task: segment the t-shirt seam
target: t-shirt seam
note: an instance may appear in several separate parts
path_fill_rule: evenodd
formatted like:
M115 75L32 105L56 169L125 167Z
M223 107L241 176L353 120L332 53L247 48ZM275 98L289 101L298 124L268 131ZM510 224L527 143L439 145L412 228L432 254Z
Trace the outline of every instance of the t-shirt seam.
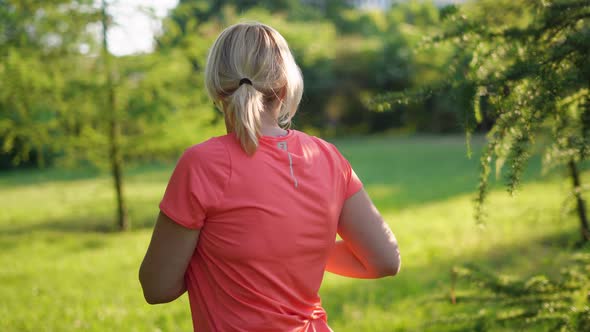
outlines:
M348 189L346 190L345 195L345 200L351 197L359 192L364 188L364 184L361 182L360 181L359 187L351 191L353 192L348 193ZM352 176L351 174L350 180L348 186L350 186L350 182L352 182Z
M175 212L170 212L173 211L169 209L167 205L161 203L159 205L159 209L168 217L176 223L184 227L191 229L198 229L202 228L203 224L203 222L199 222L195 223L195 221L191 219L187 222L184 218L180 218Z

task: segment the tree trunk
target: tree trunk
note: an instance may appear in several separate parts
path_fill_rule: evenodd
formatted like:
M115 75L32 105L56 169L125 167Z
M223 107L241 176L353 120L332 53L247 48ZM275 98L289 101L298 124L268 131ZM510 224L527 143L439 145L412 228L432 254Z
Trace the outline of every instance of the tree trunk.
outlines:
M120 148L120 125L116 107L116 99L113 81L111 64L107 38L108 26L107 5L106 0L102 0L102 38L103 36L102 50L106 80L105 90L107 96L106 105L108 109L107 112L109 120L109 133L108 137L109 143L109 156L111 164L111 172L114 182L118 212L118 224L119 230L125 230L129 229L129 224L123 190L122 158Z
M590 240L590 229L588 223L586 211L586 207L585 202L582 196L580 180L579 173L577 166L574 160L570 158L568 165L573 184L573 189L574 195L576 199L577 205L577 211L580 222L582 239L582 243Z

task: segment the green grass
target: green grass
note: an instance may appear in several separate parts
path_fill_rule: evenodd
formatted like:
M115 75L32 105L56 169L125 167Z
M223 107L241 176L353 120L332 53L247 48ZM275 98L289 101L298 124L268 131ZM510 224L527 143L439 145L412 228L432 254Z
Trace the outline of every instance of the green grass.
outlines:
M420 137L416 138L368 138L336 141L337 145L350 160L369 192L397 235L403 258L402 272L396 277L371 281L348 279L327 273L321 291L322 299L329 316L329 322L335 331L445 331L454 327L434 323L452 316L477 312L481 305L477 303L450 304L450 271L453 266L473 262L492 270L519 276L528 276L539 273L555 276L573 250L573 244L578 238L577 223L573 216L561 214L561 206L570 186L557 173L545 178L539 176L539 161L534 159L519 194L512 199L499 184L491 195L488 207L490 218L484 228L476 226L472 216L474 192L478 173L477 158L467 159L463 139L459 137ZM111 180L107 175L81 171L73 172L54 170L7 172L0 175L0 331L188 331L192 328L187 296L171 304L152 307L144 303L137 277L137 270L148 243L157 208L173 165L139 167L127 172L125 192L134 229L126 233L114 232L114 200ZM476 140L474 149L477 155L482 143Z

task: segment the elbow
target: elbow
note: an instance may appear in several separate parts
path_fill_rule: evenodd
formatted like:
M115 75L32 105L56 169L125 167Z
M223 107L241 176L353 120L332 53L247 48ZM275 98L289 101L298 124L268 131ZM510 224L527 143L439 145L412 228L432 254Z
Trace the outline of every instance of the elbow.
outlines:
M394 276L398 274L401 268L401 258L398 254L398 257L394 264L392 266L390 271L389 276Z
M153 305L167 303L171 302L178 298L183 293L170 288L163 288L159 286L161 283L151 279L140 272L139 279L142 288L143 294L145 300L148 304Z
M401 257L398 249L396 249L391 257L383 262L378 270L379 278L391 276L394 276L398 274L401 268Z
M167 291L153 287L148 287L142 282L143 295L146 302L151 305L162 304L171 302L178 298L182 294L178 294L178 292L174 292Z
M379 271L379 278L394 276L398 274L400 270L401 266L401 262L396 262L398 263L391 264L384 267Z
M147 292L144 288L143 292L144 298L147 304L154 305L164 303L163 301L153 294L149 292Z
M142 276L142 274L140 274L139 279L143 294L145 300L148 304L153 305L157 304L164 303L154 290L150 287L148 282Z
M162 304L171 302L177 298L175 297L167 296L159 294L149 293L144 290L144 297L146 302L151 305Z

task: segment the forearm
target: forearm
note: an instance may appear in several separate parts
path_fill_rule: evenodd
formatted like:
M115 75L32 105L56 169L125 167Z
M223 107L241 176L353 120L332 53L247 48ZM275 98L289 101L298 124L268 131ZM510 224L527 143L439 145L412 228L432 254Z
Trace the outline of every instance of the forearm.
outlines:
M371 279L383 277L379 272L366 266L357 258L344 241L337 241L328 258L326 268L327 271L340 275L353 278L358 278Z

